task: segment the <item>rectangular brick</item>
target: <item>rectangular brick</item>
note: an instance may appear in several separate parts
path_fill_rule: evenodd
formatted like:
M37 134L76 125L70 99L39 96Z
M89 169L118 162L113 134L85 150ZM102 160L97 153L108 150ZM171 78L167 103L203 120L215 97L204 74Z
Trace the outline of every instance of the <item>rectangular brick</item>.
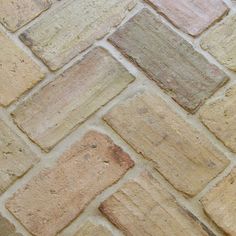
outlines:
M16 234L16 230L14 226L15 225L13 225L5 218L0 215L0 236L22 236L21 234L17 233Z
M127 170L133 166L133 162L128 155L119 147L114 144L111 139L106 136L95 131L90 131L79 141L74 144L69 150L65 152L53 168L43 170L36 176L25 186L18 191L7 201L6 206L10 211L26 228L29 232L36 236L54 236L78 216L90 202L93 199L104 190L117 181L125 174Z
M61 67L81 52L93 44L96 40L101 38L107 34L113 26L117 26L125 16L127 11L135 5L136 0L122 0L124 1L116 0L101 0L97 1L91 0L75 0L66 3L58 9L53 10L50 14L45 17L24 32L20 37L26 45L30 47L36 55L42 59L53 71Z
M174 32L160 21L156 16L146 9L145 9L130 20L109 38L110 42L116 46L122 53L134 62L152 79L180 105L189 112L194 113L202 104L210 96L228 80L227 76L214 65L210 64L203 55L199 54L192 46L180 36Z
M205 135L194 128L191 124L186 122L177 114L157 95L148 94L148 91L128 99L122 103L113 108L104 118L107 123L125 140L139 153L151 160L156 164L156 169L178 190L188 195L193 196L203 189L207 183L225 169L229 162L221 152L209 141Z
M207 34L203 36L201 43L201 47L205 50L206 50L211 54L221 63L230 69L234 71L236 71L236 26L235 28L236 22L236 16L235 14L233 15L226 18L226 19L210 30Z
M236 121L235 117L236 113L235 114L236 94L236 87L235 85L228 90L227 90L224 96L217 99L207 104L201 109L200 114L200 118L203 123L209 130L215 134L217 138L221 140L226 146L236 153Z
M40 68L20 49L10 40L7 36L0 32L0 105L6 106L15 100L23 93L34 86L38 82L45 76L40 72Z
M31 139L47 151L57 144L59 141L73 130L93 113L124 89L130 83L134 80L134 77L122 66L105 50L101 48L97 48L90 53L80 62L71 67L54 81L43 88L40 92L18 107L13 113L16 122L21 129L28 134Z
M226 4L221 0L193 0L195 1L177 0L174 1L170 0L145 0L149 3L161 14L165 16L168 20L181 30L184 32L193 36L198 36L200 34L214 23L222 18L229 10Z
M80 227L79 231L73 236L112 236L113 234L105 227L101 225L96 225L88 221Z
M235 212L236 207L236 203L235 199L236 193L236 169L235 169L218 184L209 191L201 200L202 203L206 212L216 224L220 227L225 231L227 235L231 236L235 236L236 234L236 210Z
M14 0L8 1L10 0L1 0L0 15L0 22L8 29L13 32L17 30L32 20L36 17L41 13L50 7L50 3L46 0Z
M169 235L182 236L213 236L215 235L192 214L187 210L181 207L173 196L163 188L159 182L146 172L144 172L134 180L130 181L124 185L115 193L101 204L100 209L113 224L123 231L124 235L147 236L165 236Z
M37 160L36 156L16 134L0 119L0 195L16 180L27 172L33 165Z

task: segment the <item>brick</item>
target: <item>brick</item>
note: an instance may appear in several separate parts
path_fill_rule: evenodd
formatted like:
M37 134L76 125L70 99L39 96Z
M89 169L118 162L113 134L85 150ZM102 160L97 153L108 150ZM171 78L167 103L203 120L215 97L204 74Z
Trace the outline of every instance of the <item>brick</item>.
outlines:
M45 76L40 72L40 68L4 34L0 32L0 105L6 106L15 100L23 93L34 86L38 82Z
M13 32L14 32L35 18L44 11L50 7L49 1L45 0L10 0L12 1L6 0L2 0L1 2L0 15L0 22L8 29Z
M94 235L99 236L112 236L112 233L105 227L101 225L96 225L92 223L89 221L85 223L74 236L96 236Z
M235 29L236 21L236 15L235 15L228 17L223 21L213 28L205 35L203 37L201 41L201 47L205 50L206 50L216 58L220 63L224 65L228 68L234 71L236 71L236 27Z
M181 207L173 196L163 188L161 184L148 173L144 172L134 180L130 181L124 185L115 193L101 204L100 209L105 216L126 235L145 236L163 236L167 235L186 236L213 236L215 235L190 212L186 209Z
M14 226L15 225L13 225L5 218L0 215L0 236L22 236L21 234L17 233L16 234L16 230Z
M207 183L225 169L229 162L221 152L207 139L205 135L194 128L168 107L168 105L157 95L149 94L147 91L142 94L138 94L115 107L105 115L104 119L115 131L139 153L148 159L152 160L155 164L155 168L178 190L190 196L193 196L203 189Z
M47 151L54 147L59 141L73 130L93 113L124 89L128 84L134 80L134 77L129 74L108 52L101 48L97 48L86 56L84 60L74 65L53 82L46 86L37 94L17 108L13 113L16 122L22 130L26 132L29 136L34 141Z
M211 64L186 41L161 22L156 16L146 9L145 9L135 16L117 31L108 40L121 51L126 56L134 62L146 73L148 77L152 79L174 99L179 104L185 109L193 114L201 105L201 104L228 80L227 76L214 65Z
M127 11L135 5L136 0L108 0L110 1L102 0L97 1L91 0L76 0L67 2L60 8L53 11L48 15L28 29L20 36L24 43L30 47L36 55L42 59L52 70L56 70L64 65L81 52L93 44L96 40L101 38L109 32L111 28L118 25L125 16Z
M235 169L216 186L211 189L201 200L202 203L206 212L216 224L220 227L230 236L235 236L236 234L236 224L235 226L236 218L236 203L235 199L236 193L236 169Z
M218 139L219 139L228 147L234 152L236 153L236 124L235 115L236 93L236 85L227 90L225 94L221 97L212 102L207 104L201 109L200 114L200 118L203 123L211 132L215 134Z
M161 14L165 16L166 18L178 28L184 32L193 36L199 36L200 34L214 23L222 18L229 10L226 4L221 0L196 0L192 1L178 0L174 1L168 0L145 0L149 3Z
M0 195L16 180L26 173L33 165L39 159L35 155L17 135L1 120L0 121L0 177Z
M123 152L121 148L115 145L107 136L94 131L90 131L79 141L74 144L69 150L65 152L53 168L44 170L28 182L29 183L17 192L7 201L6 206L10 211L26 228L31 233L36 236L54 236L78 216L90 202L93 199L104 190L116 182L125 174L127 170L133 166L133 162L127 154Z

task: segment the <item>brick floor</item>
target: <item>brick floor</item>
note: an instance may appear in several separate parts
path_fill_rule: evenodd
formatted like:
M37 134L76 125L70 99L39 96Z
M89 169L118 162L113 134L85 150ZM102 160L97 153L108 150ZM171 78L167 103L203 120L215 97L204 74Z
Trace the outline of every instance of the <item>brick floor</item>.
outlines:
M0 236L151 236L236 236L236 29L236 2L232 0L197 0L193 1L175 0L14 0L1 0L0 5Z

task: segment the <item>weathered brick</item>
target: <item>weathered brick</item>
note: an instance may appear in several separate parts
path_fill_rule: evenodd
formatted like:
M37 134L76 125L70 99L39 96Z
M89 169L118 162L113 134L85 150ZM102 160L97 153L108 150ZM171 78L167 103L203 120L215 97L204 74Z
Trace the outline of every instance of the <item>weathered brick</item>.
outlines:
M126 11L132 8L135 4L136 0L122 0L124 1L116 0L101 0L97 1L91 0L73 0L75 1L66 2L61 8L53 10L50 14L28 29L20 36L24 43L30 47L36 55L42 59L53 71L61 67L81 52L93 44L96 40L101 38L107 34L113 26L118 25L126 15Z
M36 83L43 78L43 74L40 72L40 68L21 50L10 40L7 36L0 32L0 105L7 106L27 90L31 88Z
M115 145L110 138L95 131L90 131L79 141L74 144L69 150L65 152L53 168L44 170L35 177L25 186L18 191L7 201L6 206L15 217L35 236L53 236L67 225L78 216L89 203L93 199L105 189L116 182L125 174L127 170L133 166L133 162L127 154L123 152L121 148Z
M5 218L0 215L0 236L22 236L21 234L17 233L16 234L16 230L14 226L15 225L13 225Z
M1 119L0 122L0 194L4 192L15 180L23 175L28 171L37 160L34 153L29 149L26 145Z
M228 17L223 21L209 31L207 34L203 36L201 43L201 47L205 50L206 50L215 57L221 63L230 69L234 71L236 71L236 26L235 28L236 22L236 15L235 15Z
M235 199L236 193L236 169L235 169L216 186L211 189L201 200L202 203L206 212L218 226L219 226L228 234L226 235L235 236L236 234L236 210L235 212L236 207L236 203Z
M32 20L36 17L41 13L50 7L49 1L45 0L10 0L12 1L6 0L1 0L0 15L0 22L8 29L14 32Z
M199 35L216 21L221 19L229 10L226 4L221 0L193 0L195 1L177 0L174 1L170 0L145 0L148 2L161 14L165 16L169 21L184 32L193 36L197 36Z
M184 236L214 236L214 234L191 213L179 205L174 197L161 186L161 184L148 173L144 172L134 180L128 182L115 193L101 204L100 209L113 224L123 231L125 235L146 236L163 236L167 235Z
M144 157L152 160L156 165L156 169L178 190L188 195L193 196L204 188L207 183L225 169L229 162L225 157L204 135L194 128L173 111L168 106L159 96L146 93L135 96L118 105L105 115L104 119L111 127L139 153L141 153Z
M236 121L235 117L236 113L235 114L236 94L236 86L234 86L227 90L224 96L219 98L212 102L207 104L201 109L200 114L200 118L203 123L208 127L210 131L214 133L218 139L219 139L228 147L234 152L236 153Z
M108 229L101 225L96 225L92 223L89 221L85 223L74 236L96 236L94 235L99 236L112 236L112 234Z
M17 108L13 113L16 122L20 127L24 131L29 135L29 137L46 150L49 150L76 127L97 110L125 88L128 84L134 80L134 77L130 75L126 69L122 66L105 50L101 48L97 48L86 56L84 60L74 65L53 82L46 86L37 94Z
M206 99L210 96L223 84L228 80L227 76L214 65L211 64L186 41L166 26L154 15L145 8L143 11L135 16L111 36L109 39L121 52L133 61L152 79L162 88L178 103L189 112L194 113L204 101Z

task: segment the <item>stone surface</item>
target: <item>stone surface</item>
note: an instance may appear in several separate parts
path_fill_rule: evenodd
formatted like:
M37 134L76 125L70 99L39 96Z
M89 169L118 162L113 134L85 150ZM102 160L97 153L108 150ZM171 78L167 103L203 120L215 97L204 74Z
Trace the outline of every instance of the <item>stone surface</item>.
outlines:
M43 78L43 74L40 71L39 67L20 49L15 45L15 43L10 40L7 36L0 32L0 105L7 106L17 98L23 93L35 85L39 81Z
M221 63L230 69L234 71L236 71L236 26L235 28L236 22L236 15L235 15L228 17L223 21L220 23L215 27L209 30L207 34L203 36L201 43L201 47L205 50L206 50L215 57Z
M78 216L90 202L93 199L104 190L117 181L125 174L127 170L133 166L133 162L127 154L123 152L121 148L115 145L110 138L95 131L90 131L79 141L74 144L69 150L65 152L53 168L44 170L31 180L22 188L17 192L7 201L6 206L15 217L27 228L29 232L36 236L54 236Z
M227 90L224 96L219 98L212 102L207 104L201 109L200 114L200 118L203 123L208 127L210 131L214 133L218 139L219 139L228 147L234 152L236 153L236 113L235 109L236 101L236 87L235 85L228 90Z
M13 225L5 218L0 215L0 236L22 236L21 234L17 233L16 232L14 225Z
M53 71L61 67L81 52L93 44L96 40L101 38L107 34L113 26L117 26L125 16L128 10L134 7L136 0L122 0L124 1L116 0L96 0L98 1L90 0L76 0L67 2L61 7L53 11L47 16L28 29L20 36L24 43L30 47L36 55L42 59Z
M202 104L203 102L228 80L227 76L215 66L211 64L186 41L161 22L156 16L146 9L135 16L111 36L109 39L122 53L133 61L152 79L174 99L178 103L189 112L194 113Z
M84 224L83 225L79 230L74 236L105 236L112 236L112 234L108 229L101 225L95 225L89 221Z
M234 236L236 235L236 223L235 225L236 219L236 203L235 199L236 193L236 169L235 169L216 186L212 189L203 197L201 201L207 214L211 217L213 221L227 233L227 235Z
M199 222L195 216L187 210L183 208L177 203L176 199L163 188L159 182L146 172L143 172L140 176L124 185L115 193L101 204L100 209L112 223L122 230L125 235L146 236L165 236L169 235L182 236L214 236L214 234L208 230L206 226Z
M97 48L86 56L85 59L71 67L54 81L43 88L40 92L18 107L13 113L16 122L20 128L28 134L30 138L38 144L45 150L49 150L63 138L73 130L93 113L124 89L128 84L134 80L134 77L129 74L126 69L122 66L105 50L101 48Z
M221 0L192 0L188 1L184 0L145 0L149 3L161 14L165 16L169 21L184 32L193 36L197 36L201 34L205 30L215 22L219 20L228 12L228 8L226 4Z
M1 0L0 15L0 22L8 29L13 32L17 30L32 20L36 17L42 12L49 8L50 6L49 2L46 0Z
M178 190L188 195L193 196L203 189L207 183L225 169L229 162L221 152L206 138L204 134L193 128L191 124L186 122L178 115L170 109L166 103L157 95L149 94L146 92L135 96L118 105L105 115L104 119L115 131L139 153L141 153L144 157L152 160L156 165L156 169Z
M12 183L30 169L37 160L36 156L16 134L0 119L0 194L4 192Z

